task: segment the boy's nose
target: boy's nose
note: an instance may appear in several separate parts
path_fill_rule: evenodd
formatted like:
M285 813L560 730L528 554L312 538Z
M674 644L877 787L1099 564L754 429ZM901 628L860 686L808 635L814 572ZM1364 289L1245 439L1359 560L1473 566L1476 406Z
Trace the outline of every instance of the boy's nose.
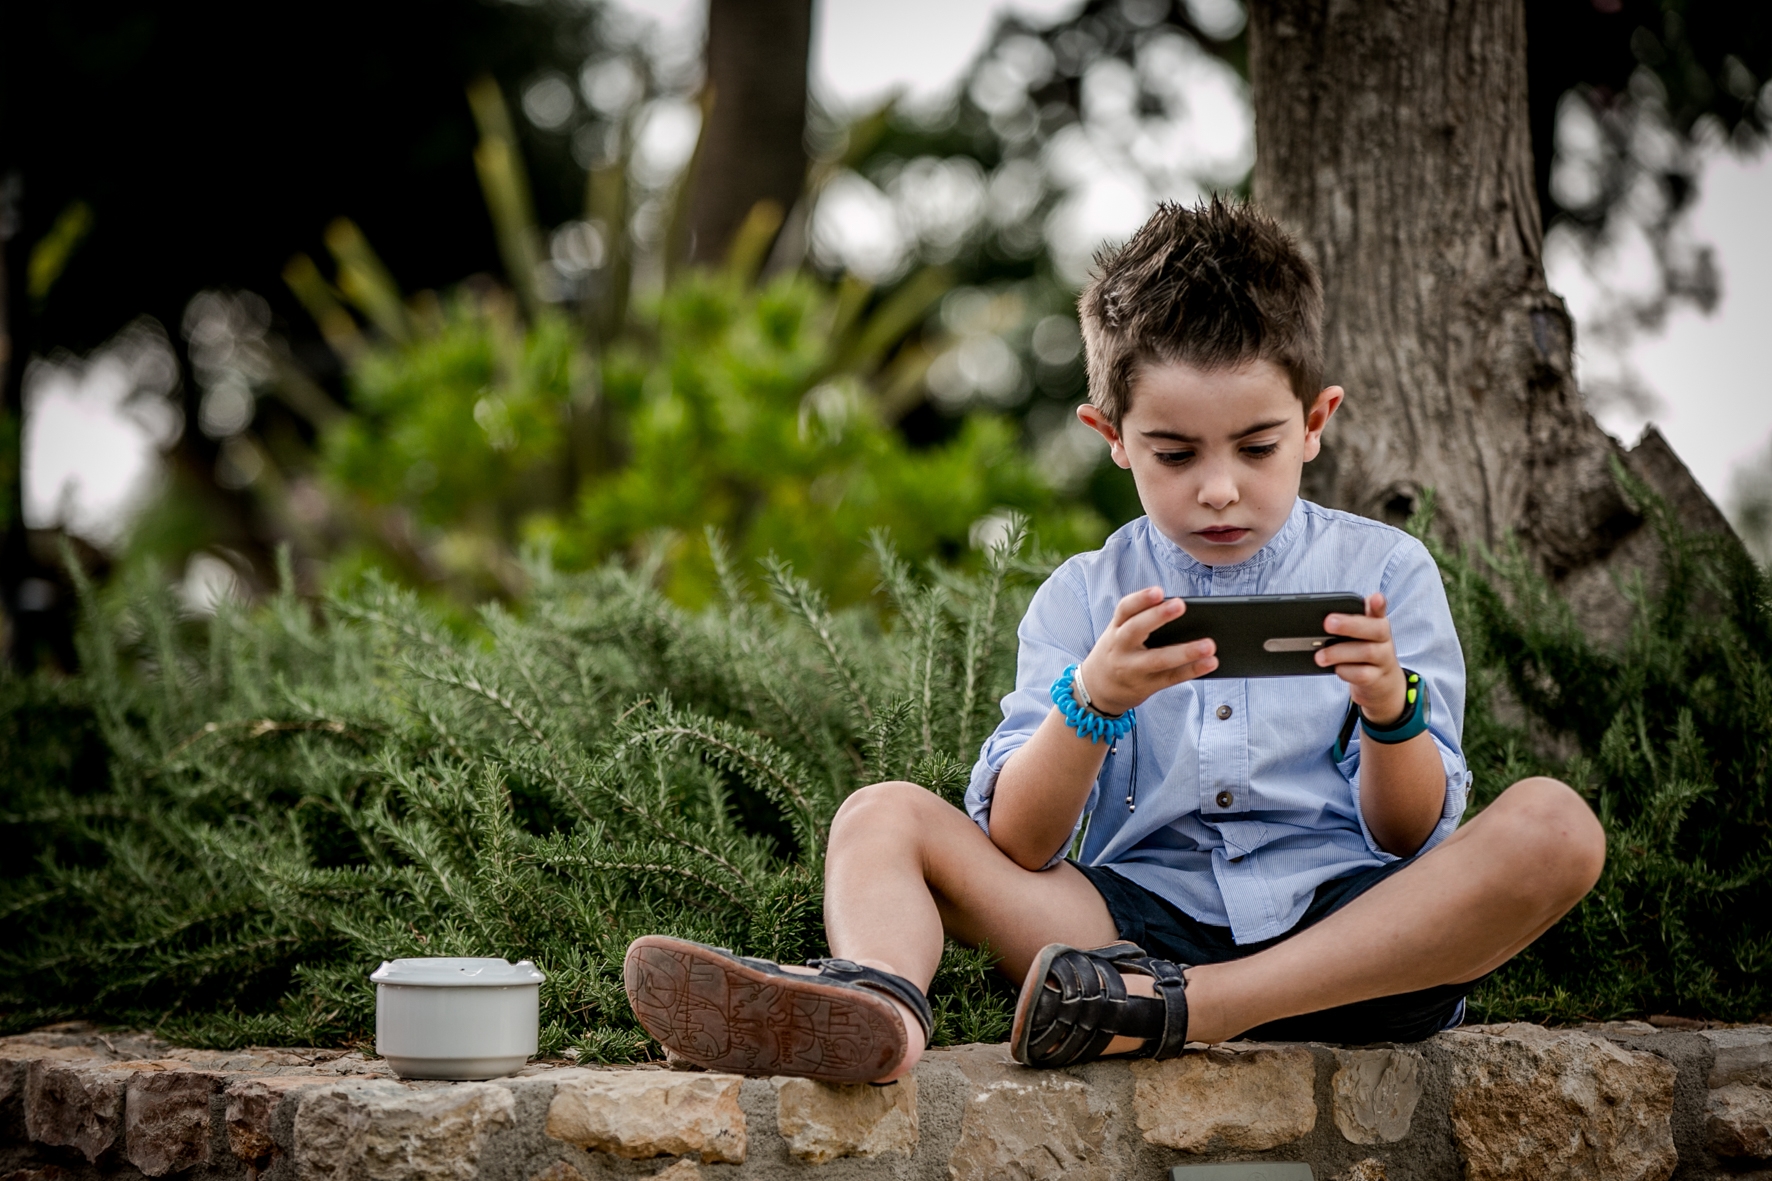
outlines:
M1203 506L1216 510L1221 510L1236 502L1238 498L1236 484L1227 471L1220 469L1205 473L1198 492L1198 502Z

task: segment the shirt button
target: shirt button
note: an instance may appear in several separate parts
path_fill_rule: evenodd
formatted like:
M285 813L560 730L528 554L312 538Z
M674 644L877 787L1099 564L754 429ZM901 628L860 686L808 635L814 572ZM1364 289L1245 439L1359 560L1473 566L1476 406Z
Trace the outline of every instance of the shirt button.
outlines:
M1216 797L1216 803L1219 808L1230 808L1235 798L1230 791L1220 791Z
M1227 720L1233 715L1233 708L1228 704L1221 704L1216 711L1216 716L1221 720Z

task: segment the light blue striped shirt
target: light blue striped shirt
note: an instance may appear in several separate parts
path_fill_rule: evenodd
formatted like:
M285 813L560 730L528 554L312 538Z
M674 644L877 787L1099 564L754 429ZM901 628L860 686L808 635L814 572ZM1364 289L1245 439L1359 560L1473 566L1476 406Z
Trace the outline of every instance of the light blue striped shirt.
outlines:
M1195 680L1161 691L1137 707L1137 726L1106 761L1085 805L1081 863L1110 867L1205 923L1229 927L1238 944L1261 941L1290 931L1324 882L1397 859L1377 846L1360 812L1360 731L1339 765L1330 754L1349 702L1347 686L1335 676ZM1199 563L1143 517L1117 530L1099 550L1070 557L1037 591L1021 624L1016 689L1002 700L1003 721L984 744L966 795L967 811L986 831L998 772L1052 710L1050 687L1067 665L1084 660L1125 594L1155 584L1171 595L1194 596L1327 592L1385 593L1399 662L1423 676L1431 699L1431 732L1445 769L1446 793L1441 817L1423 850L1450 835L1464 811L1470 778L1460 746L1464 703L1464 663L1439 572L1423 544L1397 528L1300 500L1275 538L1244 562L1214 567ZM1136 742L1136 809L1127 808ZM1055 865L1076 840L1074 836L1050 861Z

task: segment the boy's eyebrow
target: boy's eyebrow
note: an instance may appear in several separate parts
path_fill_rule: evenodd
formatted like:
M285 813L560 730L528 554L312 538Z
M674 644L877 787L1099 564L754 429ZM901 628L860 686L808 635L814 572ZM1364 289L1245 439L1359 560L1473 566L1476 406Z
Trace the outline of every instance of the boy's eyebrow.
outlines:
M1196 436L1168 430L1144 430L1139 433L1146 439L1161 439L1184 443L1197 443L1201 440ZM1241 438L1287 424L1287 418L1260 422L1249 426L1240 431L1231 433L1228 437L1234 439Z

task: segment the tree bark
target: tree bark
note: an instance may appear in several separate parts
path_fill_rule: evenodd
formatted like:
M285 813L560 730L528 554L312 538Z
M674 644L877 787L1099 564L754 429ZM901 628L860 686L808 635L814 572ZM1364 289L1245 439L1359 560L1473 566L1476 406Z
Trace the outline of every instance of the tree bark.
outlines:
M806 179L807 153L804 141L812 11L811 0L709 0L706 77L714 95L692 179L688 253L691 263L714 263L723 259L734 233L757 201L772 200L784 214L794 206Z
M1655 432L1628 453L1588 414L1573 376L1571 316L1545 280L1527 101L1525 22L1522 0L1257 0L1250 9L1250 65L1257 129L1255 200L1298 234L1323 274L1326 298L1326 373L1349 391L1322 458L1306 469L1306 496L1337 507L1400 523L1433 488L1438 530L1454 544L1497 546L1510 532L1599 632L1615 632L1627 614L1608 572L1652 564L1650 532L1609 471L1614 456L1671 501L1689 529L1728 530L1722 516Z

